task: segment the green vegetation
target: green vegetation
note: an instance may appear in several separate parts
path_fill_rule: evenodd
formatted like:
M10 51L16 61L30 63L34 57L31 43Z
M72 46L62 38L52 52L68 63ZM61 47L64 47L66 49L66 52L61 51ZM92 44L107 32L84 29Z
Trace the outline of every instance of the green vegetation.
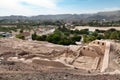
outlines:
M96 39L96 37L92 35L85 35L87 34L83 35L83 42L86 43L90 42Z
M15 31L15 33L18 29L23 30L31 30L33 28L29 26L30 27L26 26L22 27L24 26L11 27L4 27L0 26L0 31L3 32L8 32Z
M40 36L36 34L37 33L32 34L32 39L35 40L42 41L46 41L57 44L66 45L75 44L76 41L80 41L81 39L82 38L83 38L83 42L86 43L87 43L94 40L99 39L97 40L103 39L107 39L120 40L120 32L119 30L111 29L106 31L104 30L99 30L97 29L93 32L92 32L87 29L77 30L73 30L67 29L71 27L67 26L63 26L68 22L62 20L58 21L49 21L51 20L45 21L38 21L40 20L34 21L28 20L22 21L18 20L14 21L10 20L11 21L5 20L0 20L0 32L9 32L16 31L20 30L20 34L16 35L17 38L24 39L24 37L21 33L25 30L30 30L28 31L32 30L41 25L45 26L50 25L56 26L56 31L55 29L54 33L48 35L44 35ZM84 21L80 20L82 21L76 21L71 23L71 25L77 26L81 25L79 26L87 26L85 25L90 26L102 27L106 26L104 27L115 26L120 26L120 20L116 21L111 21L99 20L95 20L88 22L84 23ZM9 27L4 27L4 26L8 26ZM61 27L62 26L64 27Z
M113 29L115 28L111 29L107 30L108 31L103 30L99 30L97 29L93 32L89 31L88 29L76 30L72 30L68 29L64 26L62 27L58 27L54 32L54 33L48 35L38 36L35 32L32 36L33 41L34 40L43 41L47 41L53 43L62 45L66 45L75 44L76 41L80 41L82 37L83 39L83 43L87 43L97 39L98 40L103 39L107 39L120 40L120 31Z
M36 31L33 35L32 33L32 40L38 40L38 34L37 36Z
M17 33L16 38L23 39L24 40L25 39L24 35L20 34L18 34Z
M85 35L87 34L83 35L83 40L84 38L83 42L85 43L89 43L88 42L98 39L96 40L105 39L109 39L116 40L120 40L120 31L118 30L112 29L110 29L106 31L102 30L97 30L93 32L89 33L89 35Z
M16 31L18 29L14 27L1 27L0 25L0 31L3 32L7 32Z
M34 40L43 41L47 41L53 43L62 45L66 45L75 44L76 41L80 41L81 40L81 36L79 34L75 34L78 32L70 30L63 26L62 28L60 27L53 32L55 33L50 34L46 36L47 35L40 36L39 37L36 33L32 34L32 39Z
M29 22L24 22L12 23L11 21L11 24L9 23L0 22L0 25L16 25L16 27L4 27L0 26L0 31L5 32L17 31L19 29L22 34L23 30L31 30L34 28L30 26L46 25L54 25L59 27L54 31L54 33L48 35L44 35L40 36L36 34L37 33L32 34L32 39L35 40L42 41L46 41L57 44L66 45L75 44L76 41L80 41L81 39L81 35L83 38L83 42L86 43L87 43L94 40L99 39L99 40L102 39L107 39L120 40L120 31L114 29L106 30L108 31L102 30L98 30L97 28L94 32L90 32L88 29L78 30L71 30L65 27L66 26L60 27L61 25L65 25L65 22L63 21L40 21L42 22L27 21ZM82 24L84 23L82 21L77 23L77 22L72 23L75 25L83 24L81 25L99 26L119 26L120 22L120 21L103 22L97 21L93 20L95 21L92 21L88 23ZM17 34L19 35L16 35L17 38L24 39L24 36L21 34Z
M0 38L2 38L4 37L0 35Z
M50 25L56 26L60 26L69 23L65 20L55 20L57 21L51 20L42 20L44 21L40 20L10 20L4 19L6 20L0 20L0 25L12 25L17 26L17 28L31 29L30 25L31 26L37 26L41 25L45 26ZM103 27L111 27L118 26L119 28L120 24L120 20L115 20L113 21L101 19L99 20L91 20L87 21L81 20L71 21L70 25L79 26L88 26Z

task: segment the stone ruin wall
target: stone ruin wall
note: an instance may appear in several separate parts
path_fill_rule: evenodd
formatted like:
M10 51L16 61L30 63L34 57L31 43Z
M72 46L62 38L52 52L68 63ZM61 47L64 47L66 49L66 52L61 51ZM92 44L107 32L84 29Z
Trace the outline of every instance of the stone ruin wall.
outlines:
M106 52L107 42L105 41L100 40L96 40L92 42L87 45L83 46L79 49L79 54L80 56L76 58L76 61L75 59L73 65L77 66L78 68L87 69L88 68L89 70L94 69L98 69L98 67L101 71L101 68L105 68L104 67L103 63L104 64L103 60L104 62L104 58L107 58L105 56ZM108 57L106 61L105 59L105 62L108 62L108 58L109 59ZM89 67L90 68L87 67L85 66L88 65ZM81 58L84 57L84 59ZM79 63L83 62L82 63L82 64ZM105 65L106 67L108 66L106 65ZM83 60L86 59L85 61Z
M97 40L95 41L94 41L90 43L86 46L83 46L80 50L80 54L83 56L96 57L104 55L105 52L106 42L98 40Z

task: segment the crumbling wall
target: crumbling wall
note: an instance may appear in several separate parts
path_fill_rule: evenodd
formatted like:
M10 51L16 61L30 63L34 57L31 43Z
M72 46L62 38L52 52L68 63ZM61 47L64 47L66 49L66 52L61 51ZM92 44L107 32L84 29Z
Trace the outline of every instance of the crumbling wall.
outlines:
M99 47L101 50L103 55L104 55L106 44L106 42L101 40L96 40L88 44L90 45L97 46L95 45L99 46Z
M94 57L99 56L95 49L93 49L93 48L88 46L84 46L81 50L81 55L84 56Z

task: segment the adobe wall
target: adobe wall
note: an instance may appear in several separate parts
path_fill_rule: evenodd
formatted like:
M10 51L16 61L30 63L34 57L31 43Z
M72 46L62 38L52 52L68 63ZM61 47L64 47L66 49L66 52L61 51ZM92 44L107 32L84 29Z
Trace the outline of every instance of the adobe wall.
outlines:
M104 55L106 46L106 42L101 40L96 40L88 44L90 45L99 46L99 47L101 50L103 55Z
M91 70L95 70L99 67L100 68L100 72L104 72L108 67L109 61L109 57L110 43L109 43L106 41L98 40L96 40L90 43L86 46L81 46L79 50L77 51L80 51L76 54L80 54L78 56L73 59L73 65L79 68L86 69L87 69L87 68Z
M89 46L85 46L81 48L83 49L80 50L80 54L83 56L95 57L99 56L96 50L93 48Z
M106 46L104 55L103 60L101 71L101 72L105 72L105 71L108 67L109 62L109 58L110 46L110 42L106 42Z
M89 45L85 46L84 45L80 51L80 54L83 56L96 57L103 55L104 55L105 51L106 43L105 41L97 40L95 41L94 41L90 43L89 44Z
M100 46L92 45L93 46L89 46L94 49L95 49L95 50L99 56L103 55L104 52L103 52L101 47Z

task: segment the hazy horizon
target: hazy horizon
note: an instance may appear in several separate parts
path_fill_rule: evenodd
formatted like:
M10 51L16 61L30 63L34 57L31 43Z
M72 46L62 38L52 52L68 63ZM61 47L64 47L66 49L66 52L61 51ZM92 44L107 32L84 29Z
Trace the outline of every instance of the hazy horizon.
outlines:
M120 10L120 4L119 6L120 1L118 0L0 0L0 16L4 16L17 15L27 16L44 15L49 15L66 14L91 14L99 12L110 11Z

